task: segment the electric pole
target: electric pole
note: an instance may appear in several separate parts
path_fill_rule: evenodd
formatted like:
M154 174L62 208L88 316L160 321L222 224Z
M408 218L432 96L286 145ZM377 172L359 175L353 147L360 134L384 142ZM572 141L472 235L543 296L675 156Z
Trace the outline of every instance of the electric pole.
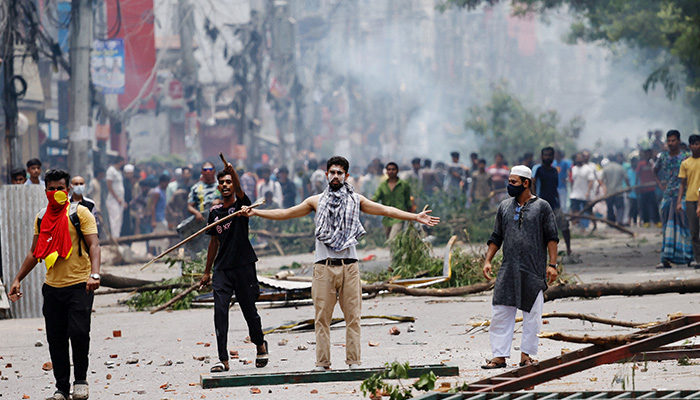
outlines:
M197 100L198 66L193 54L194 20L191 6L188 0L178 0L178 17L180 41L180 53L182 62L181 67L181 78L185 101L185 122L184 127L185 141L188 151L187 158L190 160L197 160L201 158L201 149L198 129L197 125L198 111L196 106Z
M90 88L90 56L93 38L93 23L92 0L71 0L70 40L70 101L69 118L68 167L71 175L92 176L92 159L90 151L90 117L91 113Z
M2 143L3 148L9 150L9 154L2 154L3 158L2 173L6 180L11 169L22 165L21 154L18 144L17 129L16 129L18 113L17 104L17 97L14 73L15 43L16 38L11 21L17 21L17 5L16 1L11 1L4 5L0 5L0 12L5 12L5 23L1 37L0 57L4 73L2 77L4 83L3 104L5 119L5 143Z

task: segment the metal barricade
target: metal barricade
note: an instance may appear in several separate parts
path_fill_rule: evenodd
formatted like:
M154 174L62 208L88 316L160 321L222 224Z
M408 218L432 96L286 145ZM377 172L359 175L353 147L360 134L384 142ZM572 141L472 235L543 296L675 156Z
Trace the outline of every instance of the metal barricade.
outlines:
M3 281L8 292L11 285L31 247L33 236L33 226L34 220L39 210L47 205L44 186L39 185L4 185L0 189L0 242L1 248ZM10 304L11 315L15 318L33 318L42 316L42 305L43 301L41 289L45 279L46 268L42 262L29 274L22 280L22 290L24 294L21 300Z

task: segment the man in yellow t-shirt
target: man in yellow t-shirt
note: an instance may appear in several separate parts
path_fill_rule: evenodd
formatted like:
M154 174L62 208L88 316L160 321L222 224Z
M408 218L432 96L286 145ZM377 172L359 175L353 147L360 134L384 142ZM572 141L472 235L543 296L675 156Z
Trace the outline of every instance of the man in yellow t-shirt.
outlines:
M64 400L69 398L70 386L70 371L69 340L72 351L75 381L72 399L88 399L87 369L88 365L90 322L94 293L100 284L100 262L101 256L95 220L91 213L86 207L78 205L76 209L84 242L69 219L68 185L71 176L64 170L54 169L47 172L45 176L46 193L50 204L45 211L38 214L34 224L34 236L31 249L11 286L9 296L12 301L17 301L22 296L20 281L33 270L40 258L45 259L48 269L42 291L44 297L43 312L45 320L47 338L57 390L50 399ZM70 244L61 242L70 238ZM41 217L41 230L37 220ZM37 246L41 237L42 243Z
M688 265L697 268L700 264L700 210L698 206L700 183L700 135L691 135L689 138L689 146L693 156L682 161L678 175L681 180L676 208L677 213L683 211L682 199L685 194L686 213L688 220L694 256L694 261Z

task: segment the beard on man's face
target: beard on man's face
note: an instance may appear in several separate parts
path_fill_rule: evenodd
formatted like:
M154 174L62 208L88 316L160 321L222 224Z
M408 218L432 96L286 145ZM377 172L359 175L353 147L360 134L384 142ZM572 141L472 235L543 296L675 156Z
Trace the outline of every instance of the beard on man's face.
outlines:
M328 182L330 189L336 191L343 187L344 181L344 179L340 179L340 177L336 176L333 177L333 178L328 181Z
M329 187L333 190L335 191L338 190L343 187L343 183L341 183L338 179L334 179L329 182Z

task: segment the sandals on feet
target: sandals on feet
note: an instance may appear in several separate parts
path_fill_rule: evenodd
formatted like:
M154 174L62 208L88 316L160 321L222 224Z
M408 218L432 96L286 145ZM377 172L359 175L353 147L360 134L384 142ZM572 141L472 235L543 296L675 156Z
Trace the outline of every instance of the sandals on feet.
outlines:
M539 361L534 359L533 360L530 356L526 359L521 361L519 364L520 367L524 367L524 366L536 364Z
M223 362L219 361L211 367L210 372L213 373L219 373L229 371L229 367L224 364Z
M481 366L482 369L494 369L505 368L507 364L504 362L499 363L492 360L486 360L487 364Z
M263 342L265 349L264 353L263 351L262 353L258 351L256 358L255 365L257 368L261 368L265 367L268 363L268 355L269 347L267 341Z

